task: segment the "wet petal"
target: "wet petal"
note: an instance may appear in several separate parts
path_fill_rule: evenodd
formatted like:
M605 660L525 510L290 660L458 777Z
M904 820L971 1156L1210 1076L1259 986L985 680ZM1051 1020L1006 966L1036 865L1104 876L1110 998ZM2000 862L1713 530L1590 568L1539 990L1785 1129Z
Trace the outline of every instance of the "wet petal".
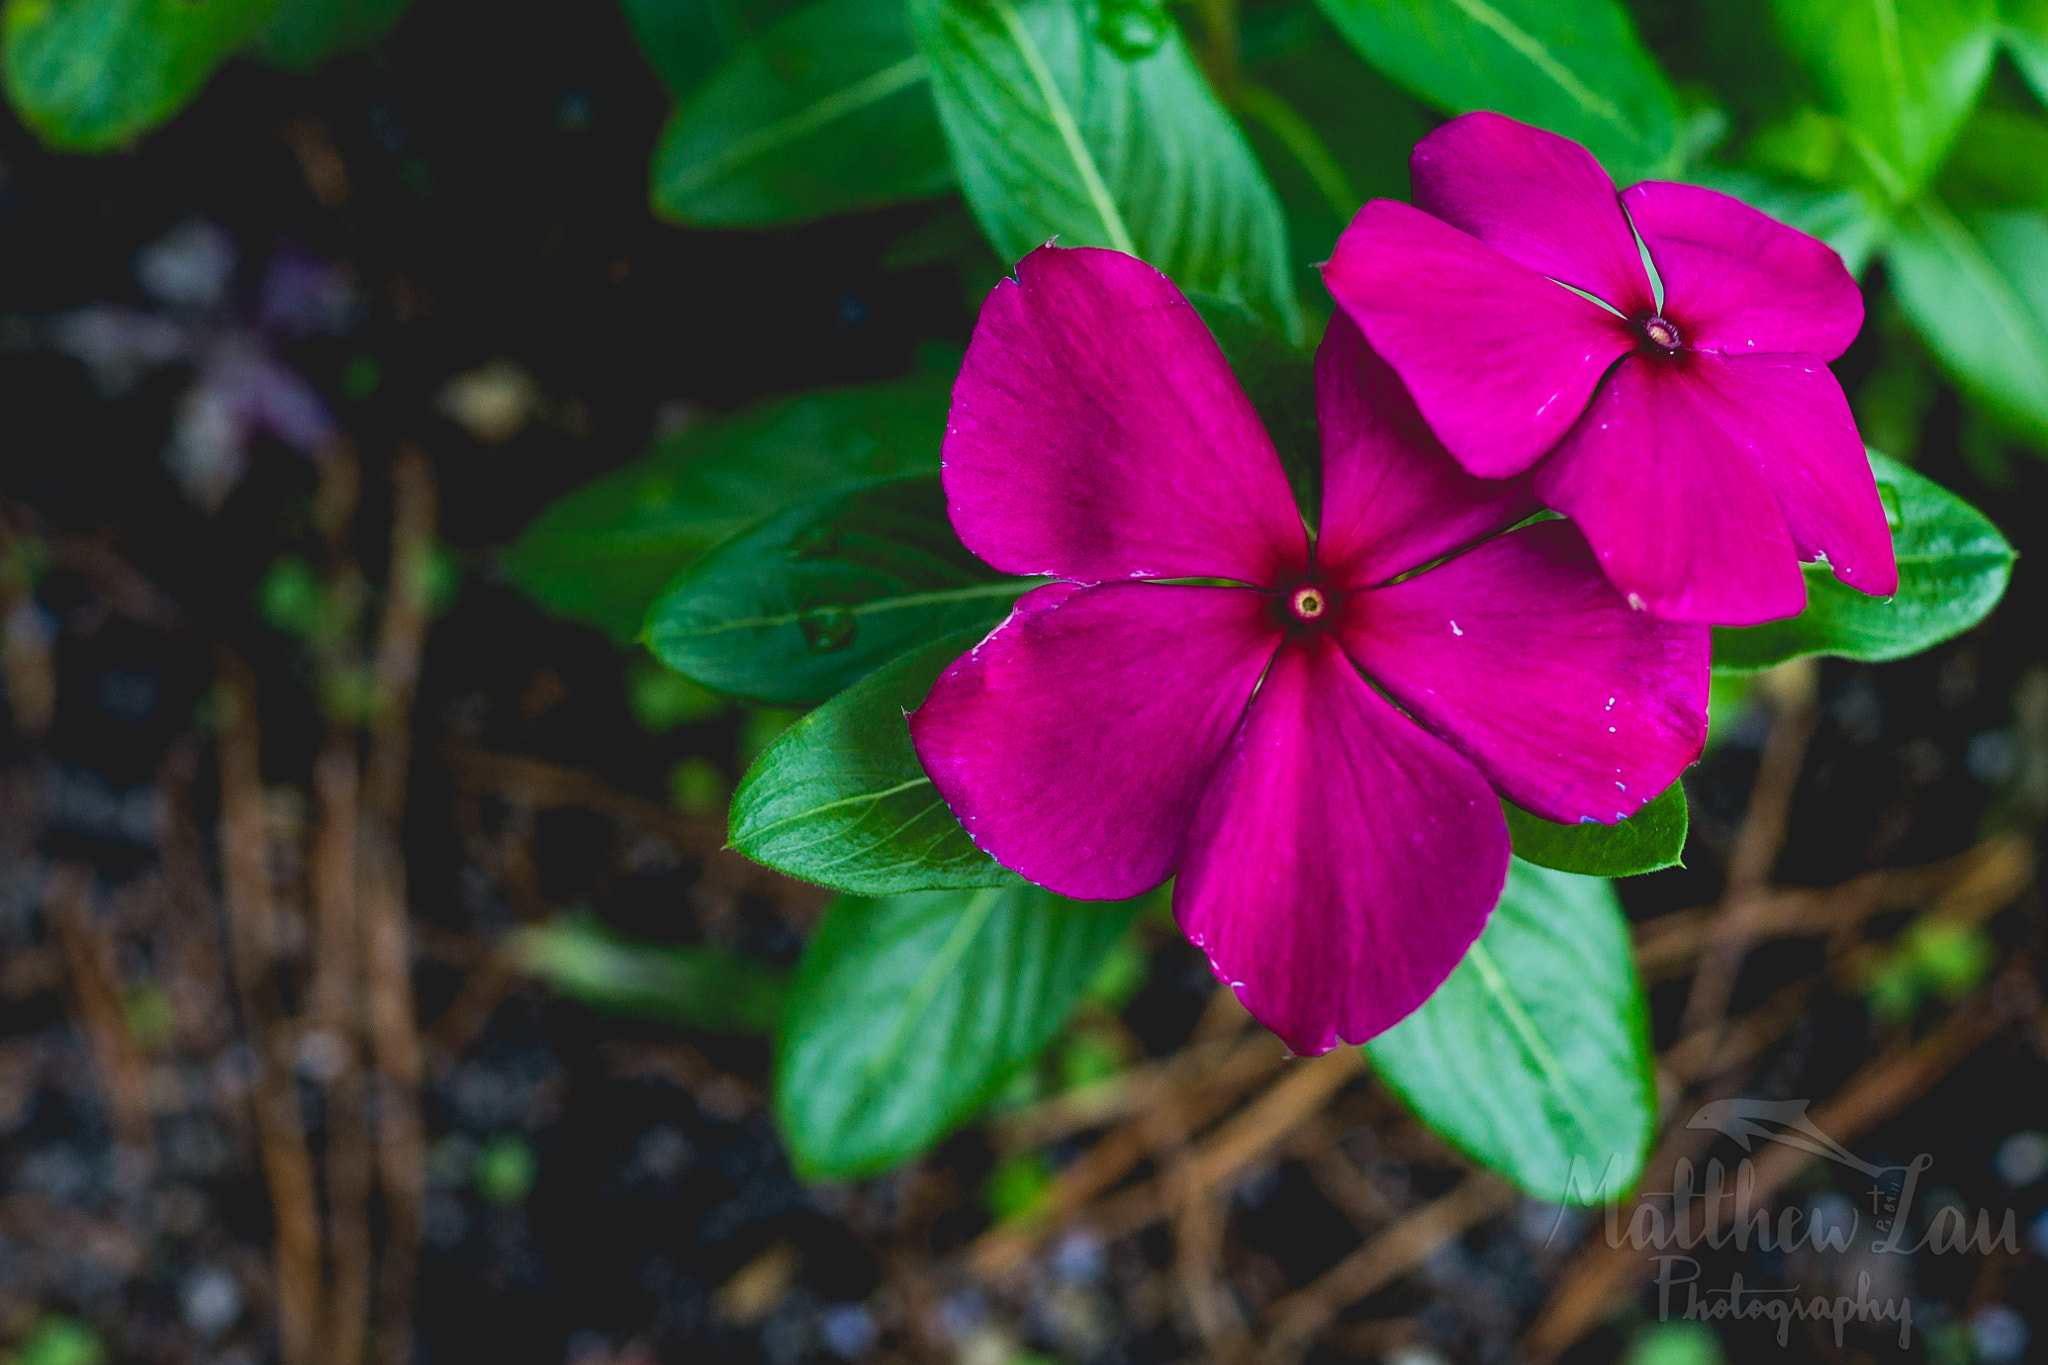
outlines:
M1084 898L1122 898L1144 891L1170 876L1202 791L1279 639L1267 597L1247 589L1133 584L1086 587L1061 582L1028 593L1002 626L946 670L908 723L915 749L939 793L979 847L1024 876L1063 894Z
M1552 821L1610 823L1626 818L1663 791L1703 750L1710 665L1710 633L1707 627L1657 619L1631 608L1602 574L1579 530L1564 521L1548 521L1502 536L1416 576L1358 596L1345 616L1344 645L1361 669L1407 710L1475 762L1491 783L1519 805Z
M1749 452L1777 500L1801 560L1825 557L1838 580L1874 596L1888 596L1897 591L1898 576L1890 528L1865 451L1838 381L1818 356L1786 354L1732 357L1724 363L1698 367L1698 383L1722 427Z
M1510 849L1504 821L1492 789L1468 761L1411 722L1370 688L1329 636L1315 634L1280 651L1200 807L1176 884L1175 909L1180 925L1255 1017L1303 1055L1366 1040L1409 1014L1449 975L1481 930L1503 886Z
M1317 415L1322 444L1322 507L1316 557L1325 577L1337 588L1361 587L1386 580L1512 524L1538 509L1529 477L1485 481L1464 471L1430 431L1396 373L1369 347L1355 323L1341 311L1333 316L1316 358Z
M1632 356L1622 363L1589 404L1581 421L1537 471L1536 491L1546 504L1570 516L1585 535L1609 580L1629 599L1656 615L1675 620L1728 625L1751 624L1798 614L1805 604L1805 584L1784 515L1748 450L1721 426L1716 405L1689 376L1693 370L1722 363L1706 355L1682 355L1673 359Z
M1684 345L1736 354L1803 351L1830 360L1840 355L1857 335L1863 320L1862 295L1838 254L1826 244L1724 194L1697 186L1665 182L1647 182L1632 187L1621 196L1652 255L1666 291L1665 315L1678 325Z
M1511 259L1543 275L1592 293L1629 317L1647 317L1655 305L1636 239L1622 210L1615 185L1590 152L1575 142L1495 113L1476 111L1451 120L1418 143L1410 160L1414 205L1483 241Z
M1296 572L1305 561L1306 535L1272 442L1199 315L1164 275L1132 257L1103 249L1045 247L1033 252L986 299L956 385L943 449L944 481L953 524L968 547L1000 571L1097 581L1149 577L1219 577L1265 585Z
M1348 227L1322 272L1330 292L1402 379L1436 436L1469 472L1486 477L1508 477L1525 470L1569 430L1610 364L1634 347L1637 338L1621 320L1435 218L1404 205L1378 199L1366 205Z

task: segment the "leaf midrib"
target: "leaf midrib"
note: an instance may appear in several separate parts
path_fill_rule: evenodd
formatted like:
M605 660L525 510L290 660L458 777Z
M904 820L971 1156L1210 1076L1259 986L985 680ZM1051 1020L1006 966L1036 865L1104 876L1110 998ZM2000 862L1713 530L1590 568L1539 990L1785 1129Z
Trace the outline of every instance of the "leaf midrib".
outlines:
M745 618L737 618L702 626L661 626L649 634L666 641L702 639L733 631L767 629L794 624L821 611L838 610L858 618L893 611L961 602L1019 596L1038 585L1035 581L1019 583L1014 581L876 599L854 604L823 603L800 610Z
M1492 32L1574 100L1583 111L1612 125L1638 143L1644 140L1641 132L1629 122L1616 105L1585 85L1536 38L1484 0L1451 0L1476 23Z
M1585 1098L1560 1060L1542 1037L1483 942L1475 942L1467 953L1493 1005L1506 1021L1531 1061L1535 1063L1564 1105L1571 1121L1578 1129L1588 1145L1598 1140L1597 1125L1591 1118Z
M688 165L667 184L667 192L676 196L691 194L753 160L784 148L836 121L880 102L928 77L930 70L922 54L915 53L726 144L717 156Z
M1022 17L1008 0L992 0L992 5L1031 76L1048 116L1052 121L1114 249L1128 255L1139 255L1133 238L1082 135L1074 114L1043 56L1025 28Z

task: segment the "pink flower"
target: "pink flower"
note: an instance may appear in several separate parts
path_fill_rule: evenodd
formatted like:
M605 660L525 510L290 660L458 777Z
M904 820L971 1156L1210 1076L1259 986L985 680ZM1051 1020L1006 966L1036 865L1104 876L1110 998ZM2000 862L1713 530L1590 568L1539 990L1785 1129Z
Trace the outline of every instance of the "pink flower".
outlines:
M1404 381L1431 428L1467 471L1497 479L1535 468L1536 495L1579 525L1610 579L1635 603L1669 619L1736 625L1793 616L1805 607L1800 561L1824 557L1841 581L1874 596L1895 593L1898 579L1885 515L1847 403L1827 364L1854 339L1864 315L1857 287L1832 249L1724 195L1689 185L1648 181L1621 192L1580 145L1492 113L1455 118L1416 146L1411 165L1416 207L1376 200L1361 209L1323 270L1328 289ZM1660 300L1644 267L1637 232L1663 286Z
M1501 892L1510 846L1496 791L1551 820L1615 822L1661 792L1702 749L1708 676L1708 631L1633 613L1601 576L1578 531L1558 519L1497 535L1535 509L1526 481L1481 481L1461 471L1429 434L1398 381L1340 315L1316 358L1324 466L1322 529L1312 545L1270 439L1197 312L1152 268L1114 251L1038 249L986 301L956 387L943 454L950 517L967 546L1000 571L1061 577L1023 597L1008 620L945 671L909 724L918 753L937 789L980 847L1027 878L1074 898L1128 898L1175 876L1178 921L1254 1014L1303 1054L1375 1035L1417 1007L1460 961Z

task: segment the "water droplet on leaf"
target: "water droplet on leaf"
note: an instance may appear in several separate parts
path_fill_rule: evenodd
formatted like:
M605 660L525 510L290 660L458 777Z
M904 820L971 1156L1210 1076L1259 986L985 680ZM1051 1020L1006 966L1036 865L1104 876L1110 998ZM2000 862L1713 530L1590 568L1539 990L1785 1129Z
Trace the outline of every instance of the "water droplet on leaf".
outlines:
M1103 0L1094 29L1100 41L1122 60L1132 61L1151 55L1166 39L1172 22L1161 5L1143 0Z
M828 557L839 548L839 534L835 527L822 524L814 524L803 528L789 543L790 552L799 560L809 560Z
M858 622L851 611L841 607L827 607L814 610L801 617L799 624L809 646L814 652L827 653L845 649L854 642Z

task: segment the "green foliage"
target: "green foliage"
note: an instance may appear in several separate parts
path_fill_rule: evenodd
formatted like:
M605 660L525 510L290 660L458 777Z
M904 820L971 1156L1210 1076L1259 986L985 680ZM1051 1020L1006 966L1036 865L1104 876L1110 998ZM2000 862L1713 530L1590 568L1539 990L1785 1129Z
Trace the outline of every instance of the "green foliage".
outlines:
M108 1356L104 1344L96 1331L86 1324L67 1317L47 1315L40 1319L16 1349L0 1359L6 1365L103 1365Z
M1054 1182L1054 1175L1048 1159L1038 1151L1023 1151L1006 1156L991 1172L985 1192L985 1200L991 1215L999 1222L1020 1221L1035 1212L1049 1193Z
M411 0L283 0L252 44L252 51L263 60L291 70L305 71L340 53L373 45L393 28L405 12Z
M1418 96L1456 114L1485 108L1547 128L1585 144L1621 183L1673 173L1679 158L1676 100L1667 80L1639 41L1626 11L1614 0L1319 0L1325 14L1362 57Z
M2048 0L2002 0L2000 7L2005 24L2002 33L2006 49L2039 99L2048 104Z
M633 660L627 671L628 700L636 722L651 733L662 733L682 725L713 719L725 712L729 705L728 699L643 655Z
M1112 49L1086 20L1078 0L909 0L912 29L932 71L932 85L962 191L999 257L1013 262L1054 237L1066 246L1102 245L1142 256L1185 288L1239 300L1295 338L1305 331L1288 258L1285 220L1271 186L1246 142L1200 74L1178 32L1167 24L1149 52Z
M472 1169L472 1180L480 1197L489 1203L502 1207L512 1207L523 1203L530 1191L538 1172L538 1159L530 1145L518 1135L504 1134L492 1138L478 1150Z
M681 222L711 226L761 226L789 223L941 192L951 183L951 167L925 80L926 67L910 40L899 0L817 0L766 29L674 114L664 133L652 163L652 200L657 213Z
M1066 900L1036 887L1014 886L979 890L926 892L881 899L841 898L828 910L806 948L777 1045L774 1103L781 1130L801 1173L813 1179L860 1176L899 1164L974 1116L1049 1045L1111 947L1129 930L1138 902L1086 903Z
M891 383L823 391L768 403L729 417L704 420L663 441L634 464L581 486L547 508L526 528L507 554L506 565L518 584L546 606L626 639L636 634L661 587L719 541L779 507L880 476L937 471L951 376L924 374Z
M0 41L4 41L4 78L8 99L23 122L51 146L70 151L103 151L121 147L172 117L199 92L219 63L254 36L278 7L279 0L8 0L0 22Z
M1515 857L1543 867L1589 876L1616 877L1641 874L1679 865L1688 829L1688 810L1682 783L1676 782L1632 817L1610 826L1596 823L1562 824L1543 819L1503 800Z
M1888 263L1900 303L1934 353L1970 394L2015 430L2048 448L2048 215L2039 210L1996 210L1980 212L1968 224L1929 198L1908 211L1889 250Z
M1365 1046L1374 1067L1429 1127L1459 1149L1540 1199L1558 1203L1599 1203L1625 1194L1639 1178L1655 1126L1655 1090L1644 1001L1619 903L1606 882L1533 867L1517 859L1485 932L1445 984L1411 1016Z
M936 475L891 481L777 512L718 547L673 581L650 610L643 638L662 662L713 689L768 701L807 702L827 698L908 648L970 625L991 626L1007 614L1014 599L1033 584L993 573L961 545L946 517L944 495Z
M1923 1002L1934 996L1954 1003L1982 983L1997 959L1996 945L1980 927L1929 914L1914 922L1894 947L1877 958L1867 969L1863 988L1873 1014L1893 1024L1909 1020Z
M754 860L799 878L859 894L888 895L918 890L1016 885L1022 881L976 848L935 791L913 752L903 714L921 704L940 672L987 633L979 626L950 635L889 663L795 724L755 762L735 794L730 815L730 845Z
M636 943L620 939L588 918L571 917L519 930L511 947L518 964L563 995L599 1009L692 1028L728 1032L771 1032L782 1017L789 986L788 974L741 954L717 949Z
M1993 0L1773 0L1778 29L1843 123L1848 146L1895 204L1908 202L1925 186L1966 119L1989 72L1999 30Z
M1807 655L1828 654L1870 662L1900 658L1923 650L1976 624L1999 602L2009 578L2016 553L1989 520L1955 495L1874 450L1869 455L1892 526L1901 586L1891 599L1874 598L1841 584L1823 564L1806 566L1808 605L1799 617L1755 626L1714 629L1713 657L1716 670L1748 672Z

